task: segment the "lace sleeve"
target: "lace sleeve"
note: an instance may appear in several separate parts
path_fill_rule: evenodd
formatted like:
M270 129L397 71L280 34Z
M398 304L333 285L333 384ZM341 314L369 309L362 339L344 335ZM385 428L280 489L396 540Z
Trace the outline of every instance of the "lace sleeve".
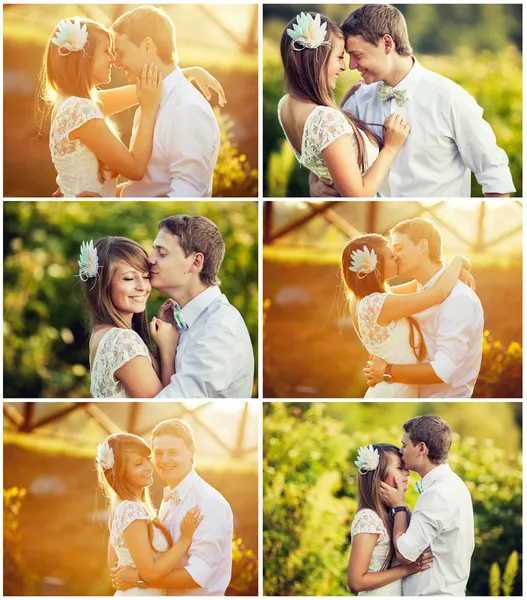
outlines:
M112 375L125 364L137 356L143 356L150 358L148 349L142 339L135 331L126 329L117 329L111 344L111 357L110 362L112 370Z
M125 500L118 507L115 516L116 524L119 530L122 534L131 523L137 520L145 520L149 521L150 519L143 506L137 502Z
M326 107L321 107L314 115L310 122L310 133L316 141L318 148L318 152L320 153L338 138L344 135L353 133L352 127L344 115L338 110ZM353 140L356 139L352 135Z
M383 536L387 536L387 533L382 520L375 512L369 509L363 509L357 513L353 521L351 531L351 536L352 540L355 535L363 533L376 534Z
M77 147L78 141L69 139L69 134L79 128L88 121L94 119L104 119L104 116L95 103L91 100L86 98L70 97L61 106L53 124L50 134L52 143L55 151L58 155L66 155L74 152Z
M380 344L388 338L393 327L394 321L385 327L378 325L377 320L388 294L386 293L373 293L363 298L360 302L357 315L361 335L365 340L375 344Z

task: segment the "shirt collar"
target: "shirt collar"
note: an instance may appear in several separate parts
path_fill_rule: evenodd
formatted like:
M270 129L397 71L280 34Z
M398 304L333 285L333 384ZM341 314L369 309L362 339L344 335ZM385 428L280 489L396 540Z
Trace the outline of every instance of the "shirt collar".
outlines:
M177 485L171 491L175 491L180 502L184 500L195 483L198 476L194 468L192 468L189 474Z
M451 469L448 463L444 463L435 468L431 471L425 475L421 482L422 486L423 492L427 491L431 486L443 473L447 472L451 472Z
M422 291L423 289L432 287L445 270L447 265L443 265L438 272L423 285L421 285L418 281L418 283L417 287L418 291Z
M412 56L414 63L411 69L405 77L393 88L399 90L406 90L405 96L409 100L415 92L416 89L423 72L423 68L415 57L416 56Z
M162 106L172 91L180 82L182 77L185 78L180 68L176 66L175 69L164 78L162 84L162 94L161 99L160 106Z
M212 302L215 299L221 295L219 287L215 285L209 287L200 293L183 307L181 312L185 321L190 328L200 315Z

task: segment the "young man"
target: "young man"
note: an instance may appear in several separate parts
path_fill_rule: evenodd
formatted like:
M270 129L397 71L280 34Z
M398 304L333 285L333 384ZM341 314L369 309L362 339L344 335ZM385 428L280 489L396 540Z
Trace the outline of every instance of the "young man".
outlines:
M161 9L151 6L140 6L122 15L112 26L114 36L115 66L124 69L133 84L140 75L144 64L155 63L163 77L161 105L158 110L154 134L154 145L144 178L140 181L129 182L121 189L121 197L210 197L212 193L212 178L219 150L219 128L211 106L184 76L177 64L177 57L174 26L171 20ZM132 137L137 133L138 112L136 112Z
M390 5L367 4L352 12L341 25L346 37L346 50L350 57L349 69L358 70L366 85L350 88L343 102L343 108L368 124L382 139L383 133L382 123L389 114L398 113L410 124L410 134L394 161L378 195L385 197L470 197L471 170L481 185L485 196L506 196L515 191L505 152L498 147L491 127L482 117L483 111L471 95L452 81L423 67L415 57L409 41L405 19L399 10ZM336 189L313 176L310 179L311 196L338 196Z
M171 299L161 307L159 318L177 325L180 332L176 356L176 367L170 383L156 398L251 398L254 373L254 354L248 331L241 315L220 291L218 275L225 253L225 246L219 230L215 224L205 217L197 216L176 215L163 220L158 225L158 233L153 245L153 251L149 258L152 287L167 295Z
M427 349L428 362L414 365L397 364L389 365L380 358L375 358L365 370L370 386L379 381L419 384L419 397L471 398L481 365L484 316L480 300L471 288L459 280L448 298L441 304L413 316L419 323ZM399 275L411 277L417 280L406 286L391 288L396 292L414 292L433 285L444 270L442 252L442 236L435 224L424 218L416 218L398 223L391 231L391 246L397 257Z
M151 442L154 466L159 475L167 484L159 513L160 521L169 530L174 544L180 536L180 524L187 511L198 506L204 518L194 534L192 543L180 566L159 581L144 581L136 569L131 567L119 567L112 569L114 587L125 590L133 587L167 589L169 595L204 596L224 595L231 578L233 517L229 504L221 494L201 478L194 469L195 442L193 432L187 423L178 419L171 419L160 423L153 429Z
M464 596L470 572L470 562L474 547L474 522L472 502L469 490L461 478L454 473L446 462L452 441L452 432L447 423L438 416L426 415L411 419L403 425L401 454L406 468L416 472L423 478L419 485L421 491L409 524L407 519L405 493L400 482L396 480L397 490L381 482L381 492L384 501L391 509L394 516L393 537L392 541L399 561L405 563L414 562L428 547L434 556L431 568L403 579L403 596L428 596L437 595Z

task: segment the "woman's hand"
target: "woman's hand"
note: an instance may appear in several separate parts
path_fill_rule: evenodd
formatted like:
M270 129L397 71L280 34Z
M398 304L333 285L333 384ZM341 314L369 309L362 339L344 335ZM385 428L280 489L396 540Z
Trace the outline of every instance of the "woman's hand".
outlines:
M391 114L384 120L384 125L383 148L387 148L396 152L400 150L409 135L410 129L410 125L398 114Z
M220 83L206 70L200 67L193 67L191 73L198 86L206 98L209 102L211 98L210 88L218 94L218 102L222 108L227 103L225 93Z
M471 262L465 256L460 254L455 254L452 260L460 260L462 263L462 269L464 269L470 272L471 270Z
M175 353L179 337L179 333L176 327L155 317L153 317L150 323L150 332L153 339L161 353Z
M415 562L406 565L408 571L407 575L411 575L425 571L430 569L433 559L433 555L429 548L423 552Z
M192 539L193 535L197 528L203 520L203 515L202 515L199 507L195 507L187 512L181 523L181 538L182 538L190 542Z
M137 97L142 110L146 112L156 112L161 102L162 88L162 76L156 64L150 63L149 65L145 64L142 70L141 78L137 78L136 84L137 92Z

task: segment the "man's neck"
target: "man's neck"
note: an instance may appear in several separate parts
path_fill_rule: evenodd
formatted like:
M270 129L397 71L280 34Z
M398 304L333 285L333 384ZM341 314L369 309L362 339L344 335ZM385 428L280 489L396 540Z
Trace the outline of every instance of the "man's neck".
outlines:
M191 301L208 288L208 286L199 280L198 282L193 282L185 286L167 290L165 290L165 293L182 308Z
M158 68L164 80L168 75L169 75L177 68L177 64L173 63L167 64L159 60L157 63Z
M414 59L410 56L402 56L396 55L394 58L393 67L387 75L384 81L386 84L393 87L400 83L408 74L411 70L414 64Z
M182 477L176 480L166 480L167 485L172 489L173 489L179 485L191 472L193 468L193 467L185 473Z
M437 464L431 463L429 462L416 472L421 476L422 480L427 474L431 472L435 469L445 463Z
M411 276L412 276L423 286L443 268L443 264L433 263L427 260L427 263L422 265L415 269Z

